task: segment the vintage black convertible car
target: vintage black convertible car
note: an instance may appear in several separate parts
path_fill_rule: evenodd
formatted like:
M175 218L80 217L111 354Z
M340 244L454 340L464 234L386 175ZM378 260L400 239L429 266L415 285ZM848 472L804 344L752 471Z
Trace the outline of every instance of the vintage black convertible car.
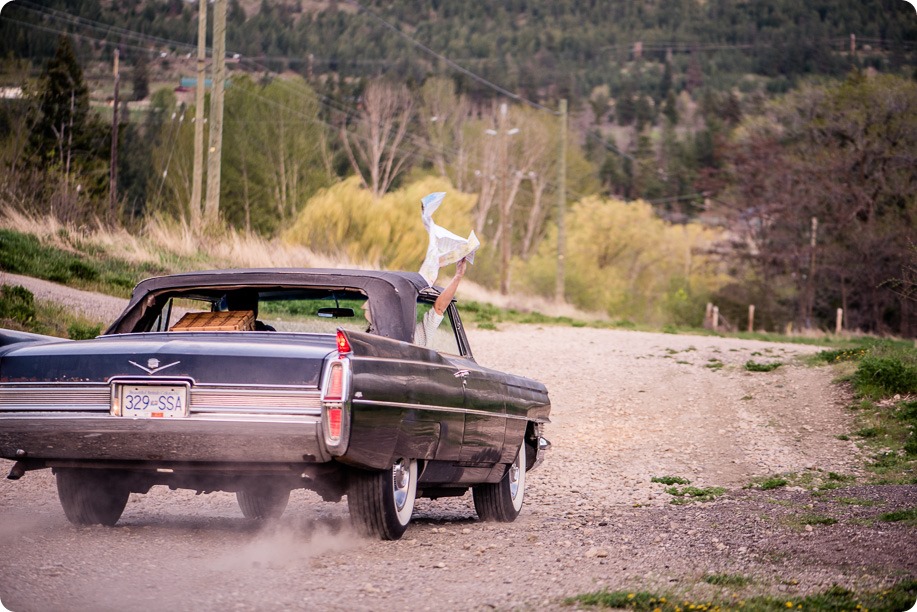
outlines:
M475 363L454 302L427 347L414 344L415 328L438 294L416 273L304 269L252 269L188 273L148 279L138 284L125 311L100 338L73 341L0 330L0 457L15 460L8 478L17 479L29 470L52 468L63 510L71 523L113 525L119 520L131 492L144 493L157 484L203 492L235 491L243 516L259 519L280 516L293 488L313 489L326 500L338 501L346 494L353 524L360 533L397 540L409 524L416 496L433 498L464 495L470 487L477 513L484 520L513 521L523 503L526 471L539 463L548 445L541 432L551 410L546 388L537 381L484 368Z

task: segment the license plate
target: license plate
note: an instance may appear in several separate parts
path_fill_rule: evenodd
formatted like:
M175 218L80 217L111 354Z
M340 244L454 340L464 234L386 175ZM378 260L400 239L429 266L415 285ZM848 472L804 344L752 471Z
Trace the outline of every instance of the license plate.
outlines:
M187 416L187 387L180 385L169 386L133 385L120 385L120 398L121 416L143 418L179 418Z

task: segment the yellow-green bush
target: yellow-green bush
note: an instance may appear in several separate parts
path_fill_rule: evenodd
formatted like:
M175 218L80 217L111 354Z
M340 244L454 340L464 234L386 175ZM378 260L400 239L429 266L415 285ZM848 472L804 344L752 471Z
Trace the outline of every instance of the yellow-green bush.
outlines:
M461 236L467 236L472 228L471 213L477 196L457 192L447 180L437 177L426 177L374 201L370 192L362 188L357 178L351 178L321 191L308 201L291 228L283 234L284 242L303 245L313 250L333 255L340 254L361 265L376 266L389 269L418 270L424 258L428 243L428 236L421 221L421 199L429 193L440 191L448 192L444 202L434 216L435 223Z
M628 203L591 197L574 204L567 217L566 258L566 295L568 300L584 309L605 311L611 318L653 323L700 324L707 296L726 281L708 252L708 247L719 237L716 232L695 223L680 225L670 224L657 217L649 204L641 201ZM527 262L515 262L514 278L528 289L546 295L553 293L556 264L556 232L552 228L541 245L537 254Z

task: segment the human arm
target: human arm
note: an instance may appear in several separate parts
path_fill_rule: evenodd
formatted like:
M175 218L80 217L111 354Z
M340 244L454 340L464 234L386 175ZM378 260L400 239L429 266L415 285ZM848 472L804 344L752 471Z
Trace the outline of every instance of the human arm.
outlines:
M467 267L467 261L463 258L456 263L456 268L455 273L449 284L445 288L435 301L433 308L438 315L442 316L454 297L458 286L466 271Z

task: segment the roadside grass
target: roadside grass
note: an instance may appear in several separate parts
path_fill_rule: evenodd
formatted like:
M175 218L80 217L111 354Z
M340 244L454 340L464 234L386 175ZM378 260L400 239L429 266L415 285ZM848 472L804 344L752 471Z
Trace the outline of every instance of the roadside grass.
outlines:
M744 366L744 370L751 372L769 372L778 368L782 365L782 362L775 362L759 363L753 360L748 360Z
M66 226L49 217L32 217L7 207L0 207L0 271L31 276L83 289L97 291L126 298L135 284L143 278L165 273L202 269L221 269L237 267L310 267L334 268L349 264L331 257L320 256L305 248L231 230L197 236L186 225L155 217L133 232L123 229L90 228Z
M824 526L836 524L838 520L832 517L826 515L811 513L807 513L793 517L789 517L786 519L786 523L791 526Z
M549 324L554 325L563 325L575 327L615 327L614 324L598 321L589 322L572 318L568 316L550 316L535 312L527 312L509 308L503 308L490 304L474 301L463 301L461 310L464 321L475 324L481 329L497 329L497 323Z
M855 346L838 349L821 351L812 358L815 362L833 364L842 372L841 381L850 385L857 400L849 408L856 413L854 430L838 438L853 439L871 456L865 468L872 474L871 483L876 484L917 484L917 350L911 342L889 340L863 339Z
M884 502L873 500L851 497L838 497L831 500L837 503L845 505L869 507L881 505Z
M902 522L908 525L917 525L917 508L909 508L907 509L885 513L884 513L879 516L879 521L890 522Z
M35 300L33 294L23 287L3 285L0 288L0 328L8 329L77 340L92 338L101 333L103 327L101 323L74 314L64 306L55 303Z
M677 476L655 476L651 478L651 482L658 483L666 485L677 485L675 484L687 485L691 482L689 479Z
M702 581L715 586L734 587L743 587L752 583L752 580L746 576L739 574L732 574L721 573L717 574L706 574L702 577Z
M717 497L725 493L727 489L720 487L705 487L701 488L692 486L687 486L680 488L676 486L666 487L665 492L673 496L671 503L676 505L689 503L697 501L702 502L712 501Z
M826 472L819 468L812 468L799 473L785 473L753 478L743 489L755 489L764 491L773 490L789 486L802 488L815 492L821 492L840 488L852 485L857 480L853 476L841 474L831 471Z
M910 608L917 597L917 580L905 580L885 590L856 593L843 587L835 585L821 592L800 597L784 597L760 596L740 597L738 593L723 593L714 599L696 600L672 593L659 594L646 591L601 590L564 599L564 604L600 608L657 611L664 612L710 612L716 610L741 610L751 612L765 612L795 610L835 611L840 610L868 610L874 612L899 612ZM739 585L722 585L734 588Z
M788 480L782 477L778 476L772 476L760 482L757 487L758 488L765 491L779 488L784 487L788 484Z
M132 288L141 278L163 273L165 269L150 262L137 264L111 257L101 257L98 249L79 241L74 244L82 250L70 250L42 243L34 236L15 232L0 228L0 270L16 274L25 275L83 289L91 290L121 297L129 297Z
M721 369L725 366L724 362L717 358L708 358L708 363L703 366L713 371L717 371Z

